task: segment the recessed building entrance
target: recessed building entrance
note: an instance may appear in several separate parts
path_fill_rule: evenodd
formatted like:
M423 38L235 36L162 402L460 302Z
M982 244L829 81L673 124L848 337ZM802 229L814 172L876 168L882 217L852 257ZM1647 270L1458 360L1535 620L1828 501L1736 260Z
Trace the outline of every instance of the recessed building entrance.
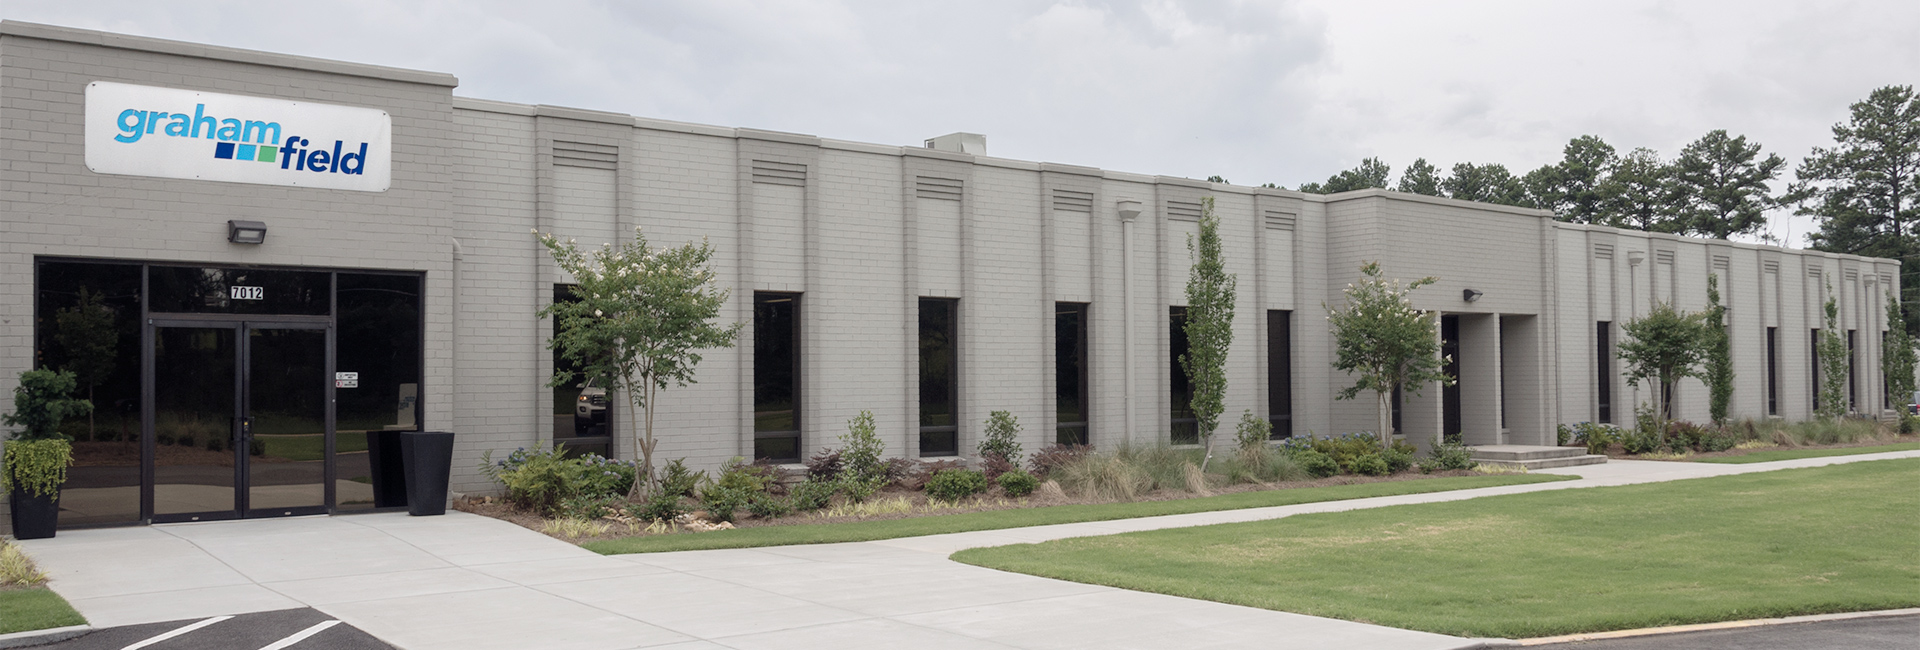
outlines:
M332 375L330 326L324 322L154 320L151 324L153 341L151 372L154 521L184 521L325 513L333 499L328 458L335 450L329 380Z

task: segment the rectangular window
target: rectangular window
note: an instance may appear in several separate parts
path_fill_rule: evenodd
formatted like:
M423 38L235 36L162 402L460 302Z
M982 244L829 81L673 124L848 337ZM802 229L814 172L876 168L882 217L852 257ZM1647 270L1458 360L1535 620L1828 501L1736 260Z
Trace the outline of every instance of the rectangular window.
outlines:
M1596 423L1611 423L1612 407L1612 391L1613 369L1611 345L1611 321L1597 321L1596 326Z
M1267 315L1268 352L1269 416L1272 426L1272 439L1291 438L1293 430L1293 409L1291 373L1291 360L1292 354L1290 324L1290 310L1268 310Z
M1777 327L1767 327L1766 332L1766 358L1767 414L1771 416L1779 415L1778 402L1778 384Z
M1060 444L1090 445L1089 422L1087 338L1090 305L1084 303L1057 302L1055 312L1055 351L1057 423L1056 442Z
M612 456L609 413L615 410L608 387L586 377L587 361L570 358L558 347L551 351L555 376L565 379L551 388L553 439L571 454L595 453L604 456ZM552 300L557 304L577 302L576 284L554 284ZM553 336L558 337L561 331L560 318L557 314L550 318Z
M1856 336L1857 330L1850 329L1846 331L1847 357L1847 378L1848 406L1849 412L1858 412L1859 408L1858 403L1855 377L1857 376L1856 367Z
M957 430L957 299L919 298L919 346L920 380L919 455L924 456L954 456L958 453Z
M1821 330L1815 327L1811 332L1811 362L1809 375L1813 379L1810 383L1812 396L1812 409L1817 412L1821 407L1820 393L1821 381L1820 336Z
M801 446L800 403L801 392L800 293L756 292L754 322L754 453L756 459L789 462L799 461Z
M41 260L35 266L33 367L74 370L77 382L73 397L90 400L96 406L89 415L61 421L57 431L72 438L71 453L76 464L69 468L58 515L58 526L131 523L141 519L142 459L142 265L125 263ZM12 412L10 400L0 410Z
M1192 390L1188 376L1180 360L1188 351L1188 338L1185 329L1187 307L1169 307L1170 391L1170 443L1177 445L1199 443L1197 421L1191 406Z

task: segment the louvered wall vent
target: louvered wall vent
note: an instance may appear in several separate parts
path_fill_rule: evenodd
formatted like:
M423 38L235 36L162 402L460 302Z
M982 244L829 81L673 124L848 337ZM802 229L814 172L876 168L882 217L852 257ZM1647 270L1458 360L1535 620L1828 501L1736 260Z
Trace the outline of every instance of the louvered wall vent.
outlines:
M924 199L930 199L958 201L962 200L964 189L964 184L961 180L922 176L918 176L916 180L916 197Z
M1614 247L1609 244L1593 244L1593 254L1596 259L1612 259L1614 252Z
M1289 230L1294 230L1297 219L1297 215L1293 213L1269 210L1264 212L1264 217L1265 227L1270 229Z
M1170 200L1166 202L1166 213L1169 220L1196 221L1202 217L1202 205L1198 202L1193 202Z
M806 165L770 161L754 160L752 164L752 180L756 183L761 183L805 187L807 175Z
M1055 189L1053 193L1053 208L1057 211L1092 213L1093 194L1089 192Z
M552 145L554 165L559 166L579 167L611 170L616 169L618 164L619 150L617 146L556 140Z

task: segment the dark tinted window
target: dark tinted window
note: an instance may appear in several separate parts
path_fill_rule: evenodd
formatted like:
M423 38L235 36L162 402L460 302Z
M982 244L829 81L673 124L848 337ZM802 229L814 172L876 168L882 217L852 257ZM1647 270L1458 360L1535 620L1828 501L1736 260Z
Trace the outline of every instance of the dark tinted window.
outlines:
M783 461L798 460L800 456L799 383L799 322L800 294L788 293L756 292L754 323L754 421L756 458Z
M1275 439L1292 437L1293 406L1291 378L1291 360L1292 356L1290 322L1290 311L1280 310L1271 310L1267 312L1269 388L1269 417L1273 427L1271 437Z
M128 522L140 519L140 483L141 267L137 264L43 261L36 264L34 367L74 371L78 380L77 397L90 399L96 408L90 416L74 418L61 424L59 431L74 438L72 451L75 463L63 488L68 503L86 503L86 507L61 508L60 526Z
M1599 320L1596 324L1596 385L1597 407L1596 421L1600 423L1610 423L1612 404L1612 373L1611 322Z
M920 430L919 448L921 456L948 456L957 454L957 300L921 297L919 306Z
M1189 344L1185 328L1187 307L1169 307L1170 387L1171 426L1170 440L1172 444L1197 444L1199 440L1196 417L1191 407L1192 391L1189 378L1180 360L1188 352Z
M1089 305L1084 303L1063 303L1056 303L1056 331L1055 350L1057 422L1056 442L1062 444L1089 444L1088 366L1087 361Z
M219 268L152 266L149 270L150 309L154 312L175 313L266 314L291 315L327 315L330 310L330 272L245 268Z

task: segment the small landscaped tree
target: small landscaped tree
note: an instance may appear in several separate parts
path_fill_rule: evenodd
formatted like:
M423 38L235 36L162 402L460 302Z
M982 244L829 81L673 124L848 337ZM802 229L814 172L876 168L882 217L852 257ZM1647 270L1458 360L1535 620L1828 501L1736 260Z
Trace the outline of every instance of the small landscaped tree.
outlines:
M1725 425L1735 377L1725 316L1727 311L1720 299L1717 274L1709 274L1707 285L1708 307L1702 314L1702 336L1706 351L1703 381L1707 384L1710 394L1709 409L1711 421L1716 425Z
M1913 338L1909 335L1899 300L1899 293L1888 287L1888 301L1886 309L1886 331L1881 361L1886 389L1893 407L1901 409L1904 416L1904 405L1915 390L1914 372L1916 360Z
M1351 373L1356 382L1338 392L1338 399L1354 399L1363 389L1375 392L1381 445L1392 444L1392 395L1397 387L1407 395L1417 395L1429 383L1452 385L1455 379L1444 373L1436 321L1430 314L1414 308L1408 295L1418 288L1438 281L1428 276L1404 285L1398 279L1387 280L1378 262L1366 262L1361 266L1362 278L1345 289L1345 309L1326 309L1336 348L1335 369Z
M578 300L553 303L539 313L540 318L558 317L559 329L548 345L582 366L586 375L613 392L624 393L636 413L644 411L644 427L628 417L646 480L635 480L635 495L653 483L654 429L659 390L695 383L694 370L702 359L701 349L732 347L743 323L717 324L716 319L730 292L718 286L709 263L715 249L705 240L655 251L638 227L632 242L583 253L571 240L563 241L552 235L535 233L561 269L572 275L577 284L574 293ZM556 372L551 385L558 386L572 380L570 373Z
M1831 285L1827 285L1829 297L1823 305L1824 316L1823 327L1818 334L1817 345L1819 381L1818 388L1819 402L1815 410L1815 415L1823 420L1832 420L1845 416L1850 410L1847 392L1848 376L1851 371L1847 345L1839 330L1837 302L1832 295Z
M1184 327L1189 345L1187 353L1180 356L1179 362L1187 374L1192 388L1191 408L1196 418L1197 431L1206 446L1201 468L1203 472L1211 458L1213 436L1224 408L1223 398L1226 387L1225 363L1232 340L1236 277L1225 272L1213 198L1207 197L1202 200L1203 207L1197 238L1189 237L1188 246L1193 265L1186 288L1188 305Z
M1646 315L1629 320L1622 328L1628 338L1619 344L1619 358L1627 364L1626 381L1636 387L1643 381L1651 381L1654 391L1656 434L1664 438L1667 421L1672 417L1669 397L1680 378L1699 375L1701 363L1706 358L1705 332L1700 315L1676 309L1671 303L1659 302Z

